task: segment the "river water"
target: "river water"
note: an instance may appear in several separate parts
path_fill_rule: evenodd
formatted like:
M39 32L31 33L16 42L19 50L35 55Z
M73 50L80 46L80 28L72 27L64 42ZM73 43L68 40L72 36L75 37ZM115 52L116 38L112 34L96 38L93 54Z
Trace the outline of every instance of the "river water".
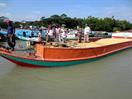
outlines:
M132 99L132 48L128 49L120 52L103 58L96 61L84 64L72 66L55 68L31 68L18 66L0 57L0 99Z

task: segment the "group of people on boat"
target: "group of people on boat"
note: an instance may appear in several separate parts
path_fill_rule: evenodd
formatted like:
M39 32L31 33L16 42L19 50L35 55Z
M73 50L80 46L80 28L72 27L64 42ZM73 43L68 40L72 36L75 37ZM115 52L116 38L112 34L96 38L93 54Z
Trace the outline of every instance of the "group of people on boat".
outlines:
M66 27L66 25L65 24L59 25L54 25L56 24L51 25L51 23L48 27L46 34L46 42L51 42L49 41L55 42L59 42L66 43L67 38L69 31ZM84 37L84 42L89 42L89 33L91 33L91 31L90 27L86 24L84 29L78 26L77 25L77 30L75 34L76 34L78 39L78 43L81 43L82 41L82 37ZM38 37L40 37L40 42L42 39L41 40L42 36L42 30L41 28L38 34Z
M46 35L45 37L45 41L48 42L59 42L66 43L67 37L67 33L68 35L69 30L67 29L65 24L59 25L53 24L51 25L52 24L48 25L47 32L45 35ZM15 36L15 31L13 26L13 22L9 20L9 21L6 22L8 26L7 31L7 41L9 46L13 51L15 46L16 45ZM82 41L82 36L84 40L84 42L89 42L89 34L91 31L90 27L86 24L84 29L78 26L77 27L77 32L76 34L78 39L78 43L81 43ZM39 38L38 42L42 42L43 41L42 36L42 31L44 30L40 29L39 28L38 38Z
M54 25L49 25L47 31L46 40L47 42L52 41L57 42L61 42L65 43L66 42L66 38L68 33L68 30L66 29L64 24L61 25L63 26L52 24Z
M86 24L84 30L78 26L77 27L77 31L78 43L81 43L82 39L83 36L84 38L84 42L89 42L89 35L91 32L91 31L90 27Z

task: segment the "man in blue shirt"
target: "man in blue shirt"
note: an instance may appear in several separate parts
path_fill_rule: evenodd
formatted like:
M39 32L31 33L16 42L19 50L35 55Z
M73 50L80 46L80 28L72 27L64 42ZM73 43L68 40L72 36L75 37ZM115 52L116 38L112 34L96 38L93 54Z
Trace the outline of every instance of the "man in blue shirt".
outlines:
M14 50L14 48L16 44L15 39L15 34L13 25L12 21L8 21L7 24L8 25L7 32L7 41L9 46L12 50L13 52Z

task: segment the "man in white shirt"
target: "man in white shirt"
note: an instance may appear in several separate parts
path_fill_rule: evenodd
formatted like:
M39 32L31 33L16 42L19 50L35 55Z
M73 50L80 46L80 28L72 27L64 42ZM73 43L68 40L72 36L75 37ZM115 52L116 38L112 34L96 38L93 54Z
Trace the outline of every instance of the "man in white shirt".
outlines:
M86 24L85 26L84 33L84 42L89 42L89 34L91 31L90 27Z
M66 43L67 31L65 27L67 26L64 24L62 24L61 31L61 39L63 43Z

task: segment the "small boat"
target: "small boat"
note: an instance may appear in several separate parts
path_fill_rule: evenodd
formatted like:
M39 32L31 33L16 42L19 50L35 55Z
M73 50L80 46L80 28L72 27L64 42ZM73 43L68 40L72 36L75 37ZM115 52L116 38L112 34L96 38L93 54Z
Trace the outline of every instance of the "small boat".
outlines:
M31 37L36 36L38 36L38 31L34 31L26 29L16 29L15 32L16 36Z
M23 29L16 29L15 34L18 39L23 40L29 41L38 42L39 40L38 36L36 35L38 35L38 31L34 31ZM7 36L7 32L3 31L0 31L0 34L5 36L6 34ZM33 35L32 33L33 31Z
M38 42L39 41L39 37L26 37L17 35L17 38L22 40L29 41Z
M119 32L115 33L112 33L112 37L115 38L128 38L132 39L132 33L130 32Z
M108 39L101 39L94 42L86 43L78 43L76 46L72 47L58 47L50 46L42 44L36 44L35 47L35 52L31 53L25 53L25 52L20 53L17 51L11 51L7 50L4 48L0 48L0 56L1 56L6 59L12 62L22 66L40 67L51 67L66 66L78 64L89 62L95 60L99 58L118 51L128 48L132 47L132 39L110 38L106 38Z
M37 42L39 41L38 32L40 32L36 30L34 31L21 29L19 29L15 31L16 37L22 40L30 41ZM46 30L44 30L43 29L42 34L43 40L46 36Z

